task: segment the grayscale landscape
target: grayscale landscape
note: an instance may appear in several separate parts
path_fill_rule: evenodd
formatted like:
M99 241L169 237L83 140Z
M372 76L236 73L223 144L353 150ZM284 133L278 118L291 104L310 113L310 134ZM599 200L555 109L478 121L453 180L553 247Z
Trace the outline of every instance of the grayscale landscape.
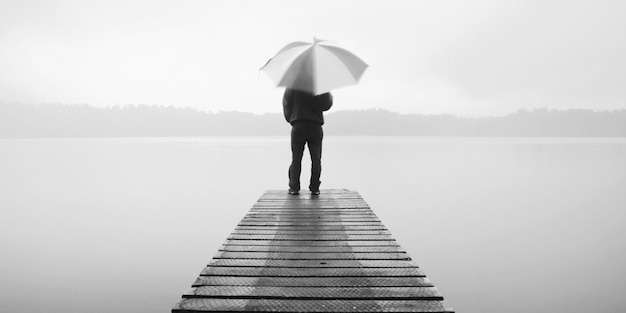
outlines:
M286 44L295 41L314 42L320 38L335 41L361 57L368 66L358 84L332 90L333 106L325 113L321 189L356 190L457 313L626 312L626 303L626 88L626 2L617 1L428 1L399 0L379 1L246 0L184 1L7 1L0 2L0 295L0 312L169 312L255 202L267 190L288 190L291 125L286 122L282 109L284 90L259 69ZM304 154L301 181L308 181L311 170L309 153Z

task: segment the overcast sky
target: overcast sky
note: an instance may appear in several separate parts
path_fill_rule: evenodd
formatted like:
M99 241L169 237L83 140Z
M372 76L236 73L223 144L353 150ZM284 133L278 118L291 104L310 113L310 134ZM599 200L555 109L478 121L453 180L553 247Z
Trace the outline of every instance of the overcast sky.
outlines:
M525 107L617 109L626 107L626 1L337 1L232 1L43 1L0 1L0 101L16 101L26 103L84 103L100 107L112 105L141 104L188 106L210 111L280 112L282 91L257 70L284 45L293 41L312 41L313 37L332 40L357 54L370 65L359 85L335 90L335 109L383 108L404 113L451 113L466 116L503 115Z

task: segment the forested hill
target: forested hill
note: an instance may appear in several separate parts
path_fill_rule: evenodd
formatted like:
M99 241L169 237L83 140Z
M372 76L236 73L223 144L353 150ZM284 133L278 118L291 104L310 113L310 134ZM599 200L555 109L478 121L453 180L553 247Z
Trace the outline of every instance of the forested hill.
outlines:
M289 127L280 113L257 115L251 113L235 112L208 113L189 108L137 105L108 108L97 108L86 105L27 105L11 103L0 103L0 138L59 137L133 137L156 136L264 136L285 135L289 134ZM451 115L435 115L401 114L384 110L332 111L326 115L325 134L330 135L404 136L517 136L578 137L626 137L626 110L603 111L581 110L558 110L537 109L528 111L523 110L501 117L462 118Z

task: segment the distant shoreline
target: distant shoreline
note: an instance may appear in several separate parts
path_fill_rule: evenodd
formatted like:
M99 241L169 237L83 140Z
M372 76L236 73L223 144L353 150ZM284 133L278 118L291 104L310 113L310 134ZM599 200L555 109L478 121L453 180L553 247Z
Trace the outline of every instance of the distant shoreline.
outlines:
M556 142L566 144L570 141L573 143L581 143L581 141L586 141L592 143L606 142L607 143L626 143L626 136L616 137L547 137L543 136L525 137L503 136L434 136L400 135L377 136L359 135L331 135L325 136L325 140L357 139L361 138L371 140L379 139L384 140L397 138L398 139L417 139L432 140L437 143L443 142L447 140L474 140L478 141L485 140L485 142L504 140L522 143L526 141L529 143L549 143ZM211 140L218 140L222 139L229 142L237 139L243 141L250 140L275 139L288 143L290 139L289 135L273 136L247 135L249 136L224 135L222 136L155 136L131 137L127 136L111 137L77 137L0 137L0 142L21 141L81 141L85 140L116 141L120 140L139 141L153 140L157 142L170 140L175 141L196 141L204 139Z
M108 108L97 108L85 105L29 105L0 103L0 138L111 138L180 137L287 136L291 128L280 113L257 114L240 112L207 113L193 109L145 105ZM325 132L336 136L410 136L441 137L573 137L626 137L626 109L608 111L580 110L551 110L545 109L523 110L501 117L459 117L452 115L436 115L402 114L379 109L353 111L332 111L326 115Z

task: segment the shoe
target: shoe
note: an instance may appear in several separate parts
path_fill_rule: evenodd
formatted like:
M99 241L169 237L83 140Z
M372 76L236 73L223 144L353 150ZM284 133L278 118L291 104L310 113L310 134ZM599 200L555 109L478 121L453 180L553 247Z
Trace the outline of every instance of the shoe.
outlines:
M318 196L316 195L320 195L320 191L318 190L312 190L311 193L311 195Z
M291 195L299 195L299 191L295 190L291 190L291 189L287 192Z

